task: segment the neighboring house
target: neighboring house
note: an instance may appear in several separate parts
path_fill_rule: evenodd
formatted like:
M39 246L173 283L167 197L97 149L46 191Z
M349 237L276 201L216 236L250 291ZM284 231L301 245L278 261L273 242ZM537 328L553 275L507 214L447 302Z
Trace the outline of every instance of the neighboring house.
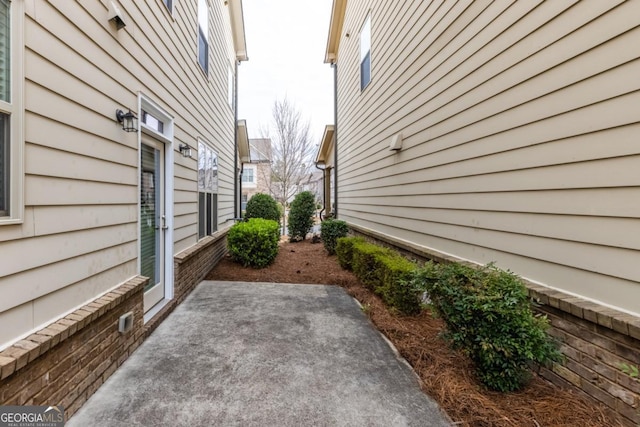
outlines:
M323 179L324 171L316 170L315 172L311 172L301 181L298 193L306 191L311 192L314 196L317 203L322 204L323 196Z
M237 62L247 60L241 1L179 0L0 1L0 254L0 405L62 405L71 416L79 407L201 279L225 252L225 236L237 213L234 204L239 151L234 146L235 135L246 134L246 127L236 130Z
M323 217L329 216L333 214L335 188L334 184L335 180L334 172L335 166L335 152L334 148L335 134L333 125L326 125L324 133L315 160L315 164L319 167L324 169L324 176L322 193L321 198L324 210Z
M640 396L618 372L620 363L640 364L640 191L640 77L640 35L640 1L432 1L381 2L370 0L334 0L325 60L335 66L337 102L337 215L358 232L426 257L463 259L480 264L493 262L528 279L531 294L541 299L570 360L545 375L558 382L571 382L629 418Z
M248 161L243 162L242 181L242 211L245 210L247 201L254 195L258 193L270 194L271 180L271 152L272 154L271 141L269 138L261 138L257 139L249 139L249 147L250 153Z

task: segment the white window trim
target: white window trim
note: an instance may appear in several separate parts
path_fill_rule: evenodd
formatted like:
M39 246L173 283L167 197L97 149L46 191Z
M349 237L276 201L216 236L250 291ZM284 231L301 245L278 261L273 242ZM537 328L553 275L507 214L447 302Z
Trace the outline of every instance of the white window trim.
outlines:
M233 68L230 64L228 67L228 103L231 109L233 110L234 106L234 102L235 82Z
M372 80L372 41L371 18L371 14L369 11L361 27L359 35L360 51L360 58L359 63L360 73L360 80L361 92L365 90L368 87ZM368 50L366 51L369 55L369 79L366 84L362 87L362 64L367 54L363 55L362 47L363 35L364 30L368 27Z
M208 79L209 75L210 62L209 60L210 52L209 39L210 41L209 32L209 24L210 6L208 0L198 0L197 3L197 15L196 38L196 61L200 70L204 73L204 74ZM206 68L201 65L200 60L200 45L199 41L200 35L199 35L201 27L205 38L207 48L206 57ZM205 28L202 28L200 20L200 1L204 3L206 7L206 13Z
M174 118L165 110L141 92L138 92L138 117L141 118L143 109L164 123L163 132L161 133L139 121L138 144L138 151L140 152L142 148L142 133L149 135L165 144L164 166L165 176L165 210L166 224L168 228L166 236L165 245L164 263L165 267L165 278L164 282L165 288L165 300L169 300L173 298L174 294L174 270L173 266L174 248L174 150ZM140 225L138 220L138 247L140 247ZM140 260L138 255L138 272L140 272ZM140 212L140 205L138 200L138 212ZM138 194L140 194L140 188L138 188ZM137 174L140 176L140 169Z
M0 225L19 224L24 223L24 110L23 106L24 88L24 1L11 1L11 30L10 34L11 40L11 103L0 102L0 110L10 113L10 149L9 160L10 164L9 181L10 190L9 199L9 216L0 217Z

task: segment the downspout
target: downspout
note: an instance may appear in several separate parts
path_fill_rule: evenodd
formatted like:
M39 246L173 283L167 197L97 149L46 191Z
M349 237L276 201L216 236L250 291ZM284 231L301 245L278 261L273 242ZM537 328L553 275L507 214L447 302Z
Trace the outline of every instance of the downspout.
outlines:
M334 203L333 218L336 219L338 218L338 97L338 70L337 63L333 61L332 66L334 69L334 167Z
M234 79L234 137L235 144L234 151L234 219L240 218L239 211L238 195L241 194L242 186L238 173L238 69L239 61L235 60L234 63L235 70Z

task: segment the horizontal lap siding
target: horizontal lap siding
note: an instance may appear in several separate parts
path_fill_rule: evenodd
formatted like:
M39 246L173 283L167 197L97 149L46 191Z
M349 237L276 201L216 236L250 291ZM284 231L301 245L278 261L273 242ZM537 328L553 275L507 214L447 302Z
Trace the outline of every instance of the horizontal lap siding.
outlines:
M631 48L640 36L640 2L561 1L557 2L469 1L383 3L362 0L348 3L343 34L338 55L338 84L339 216L362 227L481 263L494 261L532 280L639 314L640 310L639 234L640 230L640 146L636 143L640 130L640 50ZM369 10L372 18L371 84L361 93L359 87L359 30ZM403 148L398 153L387 150L392 136L402 132Z
M138 176L139 152L137 134L124 132L114 119L116 108L136 110L140 91L174 116L174 252L181 251L197 243L197 160L182 158L176 148L183 142L197 149L197 138L203 138L213 145L219 156L219 220L221 229L233 215L233 112L227 101L227 71L234 58L228 11L221 3L212 2L210 15L209 74L206 78L197 63L197 0L175 2L173 18L159 1L120 1L127 26L116 33L107 20L108 1L75 2L66 0L53 2L27 2L24 26L25 42L25 219L22 225L0 228L0 253L10 254L11 262L0 265L0 330L0 346L14 338L69 311L135 275L138 271Z

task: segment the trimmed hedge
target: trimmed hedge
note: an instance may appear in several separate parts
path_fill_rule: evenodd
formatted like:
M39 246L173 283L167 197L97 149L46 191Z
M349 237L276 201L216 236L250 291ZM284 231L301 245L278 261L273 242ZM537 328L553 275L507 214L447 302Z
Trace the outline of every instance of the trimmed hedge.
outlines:
M272 263L278 254L279 230L279 226L276 221L259 218L252 218L245 222L240 222L234 225L229 231L227 238L227 242L228 248L233 260L241 264L246 267L262 268Z
M478 378L489 389L505 392L519 390L527 384L531 376L530 366L535 363L546 364L560 360L560 354L550 336L545 332L548 327L548 319L534 315L523 283L515 274L497 269L492 265L480 268L474 268L456 263L451 263L418 271L414 278L414 286L424 288L431 299L434 309L446 324L445 338L451 342L454 348L460 349L469 356L475 365Z
M346 222L341 220L327 219L321 223L321 235L324 247L328 251L329 255L334 255L336 251L337 240L342 237L346 237L348 232L348 226Z
M414 287L412 280L413 274L418 266L391 249L368 243L364 239L355 237L338 238L336 251L340 265L344 268L353 270L355 274L362 282L366 286L382 297L386 304L406 315L415 315L421 311L421 304L420 297L422 290Z
M364 238L358 237L343 237L337 239L336 247L335 249L340 266L344 269L352 271L353 245L358 242L365 242Z
M274 198L266 194L259 193L252 196L247 203L245 211L245 219L257 218L261 218L275 221L280 223L281 213L278 205Z

